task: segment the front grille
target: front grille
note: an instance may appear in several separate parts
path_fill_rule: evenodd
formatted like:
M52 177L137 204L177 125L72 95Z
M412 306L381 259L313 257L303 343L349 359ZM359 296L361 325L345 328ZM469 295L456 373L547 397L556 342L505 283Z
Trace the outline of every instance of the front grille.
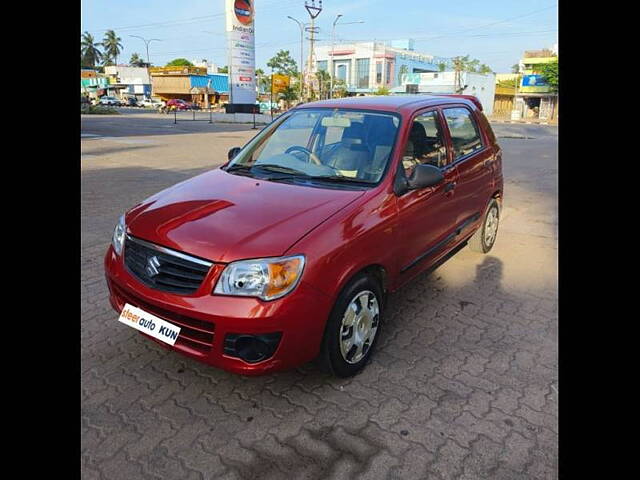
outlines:
M215 328L215 324L172 312L149 303L132 294L124 291L113 282L112 287L121 304L128 303L178 326L181 328L176 344L186 346L203 353L207 353L211 351L213 342Z
M127 236L124 251L124 262L130 272L146 285L156 289L172 293L183 294L191 294L197 291L211 267L212 263L137 239Z

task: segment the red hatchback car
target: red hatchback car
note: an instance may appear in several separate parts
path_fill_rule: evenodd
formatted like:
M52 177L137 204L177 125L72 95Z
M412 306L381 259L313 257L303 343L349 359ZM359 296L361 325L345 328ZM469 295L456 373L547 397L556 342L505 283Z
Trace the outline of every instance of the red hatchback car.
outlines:
M277 118L243 147L230 150L228 163L160 192L129 210L118 222L104 262L111 303L120 314L119 321L137 329L164 346L211 365L242 374L260 374L293 367L316 358L330 372L339 376L352 376L366 364L385 325L382 319L386 295L428 269L433 269L468 244L474 250L485 253L491 249L496 238L503 193L501 150L477 99L469 96L380 96L321 101L302 105Z

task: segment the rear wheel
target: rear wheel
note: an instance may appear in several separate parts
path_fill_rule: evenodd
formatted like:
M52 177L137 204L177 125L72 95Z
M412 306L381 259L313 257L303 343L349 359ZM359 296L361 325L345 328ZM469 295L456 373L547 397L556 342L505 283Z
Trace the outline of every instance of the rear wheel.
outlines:
M320 353L320 361L322 369L339 377L347 377L355 375L364 367L371 355L380 331L380 321L382 310L382 293L379 283L365 273L356 277L343 289L336 302L327 323Z
M469 246L471 250L481 253L488 253L492 248L496 240L499 221L499 207L496 199L492 199L487 209L481 226L469 240Z

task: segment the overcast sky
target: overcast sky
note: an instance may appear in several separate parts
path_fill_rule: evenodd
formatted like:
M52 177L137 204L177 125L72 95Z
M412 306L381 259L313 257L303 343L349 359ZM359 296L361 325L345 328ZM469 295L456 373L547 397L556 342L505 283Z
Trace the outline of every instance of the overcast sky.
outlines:
M415 38L415 51L436 56L449 57L467 54L487 64L496 72L509 72L525 50L548 48L557 42L557 1L549 0L523 2L495 0L448 0L444 1L416 0L412 2L381 0L325 0L316 24L320 27L320 44L330 42L332 24L337 14L343 15L336 28L336 42L404 39ZM118 63L126 63L134 51L147 58L144 41L128 36L135 35L163 40L149 44L151 63L161 66L178 56L193 60L209 59L220 66L227 65L224 30L224 0L81 0L81 31L88 31L100 42L107 29L114 29L121 40L124 48ZM300 56L300 29L287 15L306 22L310 20L302 0L255 0L256 51L257 67L267 70L266 63L279 49L289 50L296 61ZM362 20L363 24L339 25ZM308 40L303 51L308 55Z

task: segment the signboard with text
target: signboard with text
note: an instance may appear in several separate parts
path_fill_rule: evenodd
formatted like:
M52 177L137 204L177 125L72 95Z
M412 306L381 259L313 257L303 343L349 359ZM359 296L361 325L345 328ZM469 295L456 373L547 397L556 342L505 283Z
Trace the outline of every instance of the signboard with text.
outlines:
M254 104L256 100L255 69L254 7L254 0L226 0L226 28L228 48L229 81L230 93L230 103L239 104Z
M273 74L273 94L283 92L286 88L290 86L290 77L286 75L278 74Z

